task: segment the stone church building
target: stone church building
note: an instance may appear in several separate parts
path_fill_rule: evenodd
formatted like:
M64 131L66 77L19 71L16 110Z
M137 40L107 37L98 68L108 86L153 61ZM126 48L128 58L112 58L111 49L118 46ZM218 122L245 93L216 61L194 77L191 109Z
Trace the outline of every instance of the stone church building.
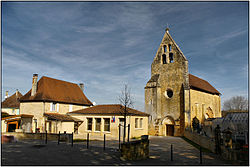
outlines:
M220 92L206 81L193 75L188 73L188 61L169 33L169 29L167 28L163 38L151 65L151 78L147 83L145 89L145 112L151 115L149 118L149 135L179 136L183 135L185 128L191 128L192 120L196 117L202 125L205 119L210 118L221 117L221 105Z

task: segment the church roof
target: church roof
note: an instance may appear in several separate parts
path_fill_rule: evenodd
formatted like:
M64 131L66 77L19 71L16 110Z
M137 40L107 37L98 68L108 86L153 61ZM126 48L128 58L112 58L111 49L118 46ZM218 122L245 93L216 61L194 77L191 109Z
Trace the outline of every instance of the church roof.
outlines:
M124 110L124 106L123 106L119 104L109 104L107 105L98 105L83 109L74 111L67 114L75 113L73 114L90 114L107 115L122 115ZM149 116L149 114L143 112L130 108L128 108L128 115L145 116Z
M21 99L20 97L20 102L35 101L39 101L58 102L72 104L86 105L88 106L92 105L92 103L84 94L80 88L77 84L64 81L55 79L48 77L44 76L38 81L37 86L37 91L35 95L31 97L31 88Z
M19 98L23 96L18 90L16 93L15 93L11 96L7 98L1 103L1 107L4 108L19 108L20 105Z
M189 82L190 88L192 88L204 91L210 93L215 94L219 94L217 95L222 94L217 90L208 82L207 81L195 76L191 74L189 74Z

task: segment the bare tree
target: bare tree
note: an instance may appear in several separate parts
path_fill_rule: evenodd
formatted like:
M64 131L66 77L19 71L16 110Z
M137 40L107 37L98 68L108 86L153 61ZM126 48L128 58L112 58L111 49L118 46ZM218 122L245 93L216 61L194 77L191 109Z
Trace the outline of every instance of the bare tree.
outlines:
M121 95L119 97L119 101L121 105L121 113L124 117L124 129L123 142L125 142L126 134L126 118L129 114L129 112L130 108L128 107L132 107L133 103L133 101L131 97L130 90L128 87L129 86L125 84L124 87L125 88L121 91Z
M237 111L241 111L248 110L248 99L242 96L235 96L231 98L230 99L225 101L223 105L223 110L226 111L230 111L234 110Z

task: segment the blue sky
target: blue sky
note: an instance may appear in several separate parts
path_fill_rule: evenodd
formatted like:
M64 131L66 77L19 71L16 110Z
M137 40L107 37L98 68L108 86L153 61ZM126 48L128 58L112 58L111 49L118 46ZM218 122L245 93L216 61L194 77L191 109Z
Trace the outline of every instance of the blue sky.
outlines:
M98 104L106 104L119 103L118 98L125 83L131 88L131 94L134 100L134 108L144 111L144 88L150 77L151 64L164 34L168 23L170 27L170 33L175 41L189 61L189 72L208 81L218 90L222 93L222 102L233 96L239 95L248 96L248 2L2 2L2 99L7 89L11 95L18 89L24 95L31 87L33 73L38 73L40 77L45 76L76 83L84 82L85 88L85 93L88 98Z

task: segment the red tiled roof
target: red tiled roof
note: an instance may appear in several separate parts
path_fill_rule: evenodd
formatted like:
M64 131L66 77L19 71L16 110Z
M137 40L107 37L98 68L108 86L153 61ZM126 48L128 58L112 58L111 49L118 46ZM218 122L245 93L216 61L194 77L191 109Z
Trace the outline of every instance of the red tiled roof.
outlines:
M30 101L42 101L59 102L73 104L85 105L89 106L93 104L92 103L84 94L80 88L77 84L64 81L51 78L44 76L38 81L37 87L37 91L36 93L32 98L31 94L31 90L26 93L20 100L21 102Z
M73 113L78 114L92 114L109 115L122 115L123 112L124 114L124 106L123 106L119 104L113 104L109 105L98 105L83 109L74 111L67 114L69 114ZM146 116L149 116L149 114L143 112L130 108L128 108L128 115Z
M55 120L64 121L75 122L79 122L80 121L81 123L81 120L80 120L76 118L70 117L72 116L62 114L54 113L44 113L44 117L45 116L49 118Z
M214 94L222 94L217 90L210 84L205 80L202 79L195 76L191 74L189 74L189 82L190 88L194 88L195 90L195 88L201 90Z
M18 90L16 95L16 93L15 93L11 96L7 98L1 103L1 107L4 108L19 108L20 105L19 98L23 96Z

